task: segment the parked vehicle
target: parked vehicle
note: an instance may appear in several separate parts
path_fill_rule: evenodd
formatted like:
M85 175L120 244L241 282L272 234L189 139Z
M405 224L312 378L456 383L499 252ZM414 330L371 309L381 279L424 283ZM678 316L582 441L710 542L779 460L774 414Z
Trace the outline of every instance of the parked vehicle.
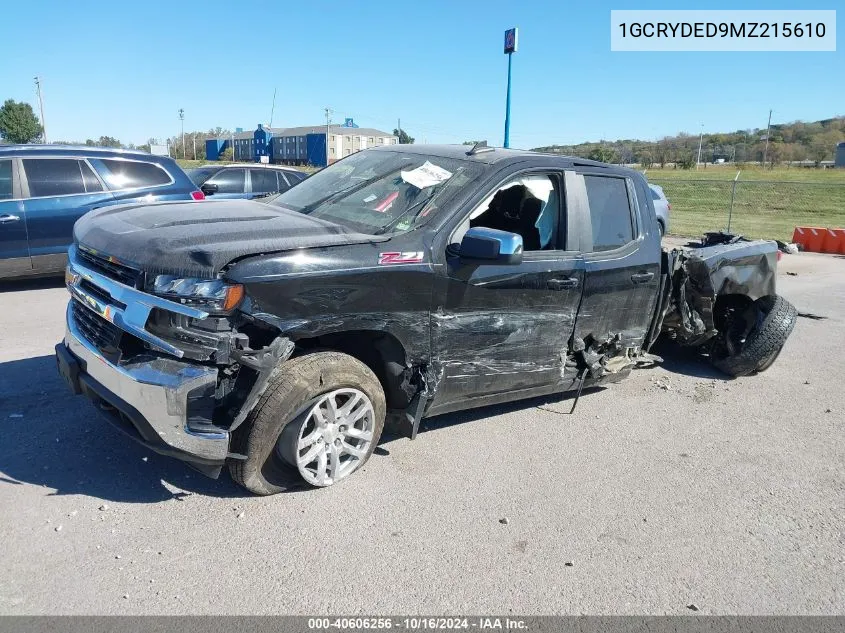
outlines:
M204 196L172 159L135 151L56 145L1 145L0 150L0 279L55 274L61 274L65 267L74 223L86 212L101 207L124 203L142 198L148 202L167 200L202 200Z
M650 183L648 184L655 211L661 236L665 235L669 226L669 212L671 209L671 205L664 192L661 186Z
M266 204L237 200L178 205L144 205L90 213L77 224L66 278L70 292L65 339L56 348L59 370L75 393L83 393L112 413L117 424L152 450L184 460L214 477L227 462L234 480L256 494L271 494L298 485L328 486L346 478L368 461L387 419L414 439L422 417L619 381L638 365L657 361L648 351L662 332L682 345L698 346L727 374L744 375L766 369L775 360L795 322L796 310L775 292L776 243L759 240L663 252L652 200L641 173L582 159L479 147L401 145L362 151L323 170Z
M277 192L283 192L307 177L306 173L292 168L274 165L255 163L237 165L209 165L187 170L188 175L206 196L214 196L218 199L244 198L249 199Z

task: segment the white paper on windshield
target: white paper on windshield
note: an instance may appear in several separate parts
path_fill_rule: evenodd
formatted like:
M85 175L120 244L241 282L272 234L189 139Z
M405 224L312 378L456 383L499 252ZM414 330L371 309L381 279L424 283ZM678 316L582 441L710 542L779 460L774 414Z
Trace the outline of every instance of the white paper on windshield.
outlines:
M424 189L441 183L449 179L454 174L442 168L427 161L423 165L412 170L405 171L401 171L401 176L403 181L420 189Z

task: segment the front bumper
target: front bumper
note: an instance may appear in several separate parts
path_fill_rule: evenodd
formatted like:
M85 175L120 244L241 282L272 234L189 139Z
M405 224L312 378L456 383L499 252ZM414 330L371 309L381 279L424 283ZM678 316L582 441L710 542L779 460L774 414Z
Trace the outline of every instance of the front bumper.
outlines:
M204 399L212 398L217 380L217 369L156 355L142 355L113 364L80 332L69 303L66 318L66 334L63 342L56 346L57 361L60 371L75 393L83 393L110 413L112 421L138 441L156 452L189 462L210 474L217 472L227 457L229 448L229 433L225 431L197 431L190 428L191 408Z

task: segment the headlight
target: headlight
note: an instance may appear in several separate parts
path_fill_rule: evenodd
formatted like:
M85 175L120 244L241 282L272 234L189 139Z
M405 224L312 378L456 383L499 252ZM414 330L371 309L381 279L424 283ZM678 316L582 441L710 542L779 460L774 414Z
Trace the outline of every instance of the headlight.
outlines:
M157 295L180 300L184 303L194 303L201 307L227 312L235 308L242 300L244 296L244 287L240 284L231 284L219 279L211 280L195 278L182 278L170 275L159 275L154 280L152 292Z

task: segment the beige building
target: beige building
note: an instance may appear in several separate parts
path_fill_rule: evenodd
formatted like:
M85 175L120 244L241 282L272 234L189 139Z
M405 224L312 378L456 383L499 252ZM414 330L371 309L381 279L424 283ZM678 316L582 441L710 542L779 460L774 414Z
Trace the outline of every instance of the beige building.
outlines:
M330 129L329 150L329 161L334 161L361 150L378 146L398 144L398 137L372 128L351 128L333 125Z

